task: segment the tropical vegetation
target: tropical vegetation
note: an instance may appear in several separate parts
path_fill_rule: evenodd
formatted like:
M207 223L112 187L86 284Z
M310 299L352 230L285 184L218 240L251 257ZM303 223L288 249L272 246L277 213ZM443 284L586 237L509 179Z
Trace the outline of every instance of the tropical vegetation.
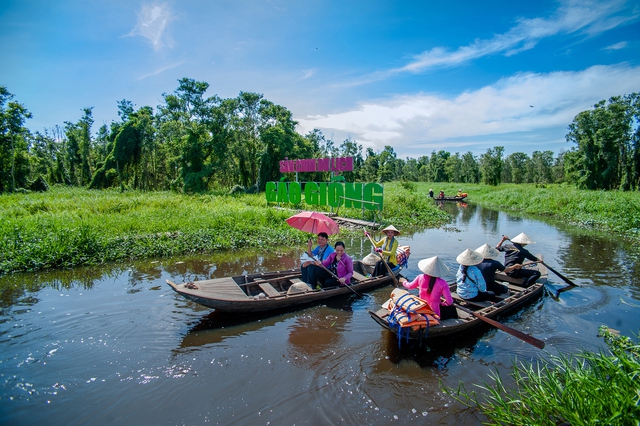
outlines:
M478 385L480 391L467 390L462 383L456 391L445 389L448 393L469 406L478 406L488 417L492 425L571 425L575 426L599 424L606 425L637 425L640 417L640 346L628 337L619 335L602 325L599 330L600 336L604 338L607 348L596 353L584 351L578 354L569 356L560 354L540 363L514 362L511 378L507 384L497 372L491 376L492 383Z
M267 182L282 179L294 180L293 172L283 176L279 172L279 160L330 157L354 157L354 171L344 172L345 181L386 182L395 181L481 183L492 185L504 183L567 183L585 189L618 189L626 191L640 189L640 95L636 93L603 100L575 117L566 136L572 147L556 156L550 151L536 151L529 155L518 151L504 157L504 146L491 147L481 155L440 150L416 158L400 159L390 145L378 153L350 139L338 143L326 137L317 129L303 136L296 132L296 123L288 109L265 99L260 93L242 92L235 98L223 99L216 95L206 96L209 83L182 78L173 93L163 93L161 105L136 107L130 100L117 101L119 120L100 126L94 134L92 107L84 107L80 118L39 132L31 132L25 125L32 115L5 86L0 86L0 177L0 193L29 190L44 190L57 184L97 189L114 188L149 191L176 190L190 194L235 187L235 191L252 192L263 190ZM321 173L299 173L298 180L329 181L329 172Z

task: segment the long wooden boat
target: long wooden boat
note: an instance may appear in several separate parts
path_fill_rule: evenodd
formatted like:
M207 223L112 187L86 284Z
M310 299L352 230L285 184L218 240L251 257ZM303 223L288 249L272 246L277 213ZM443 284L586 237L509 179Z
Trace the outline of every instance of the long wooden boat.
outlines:
M446 196L441 198L437 197L433 199L436 201L462 201L468 196L464 195L466 196Z
M544 265L539 264L534 267L539 269L542 275L534 285L527 287L521 286L523 280L510 277L504 273L496 272L496 279L509 287L509 293L500 296L500 302L491 302L485 301L477 302L465 301L455 293L455 283L451 285L452 293L459 318L442 320L440 324L421 327L417 329L410 329L407 335L402 336L398 335L398 328L390 325L387 319L390 313L388 309L383 308L375 312L370 310L369 315L384 328L397 335L401 344L400 338L409 340L418 341L423 345L427 345L435 339L447 338L467 332L486 323L468 311L473 311L486 317L492 319L514 311L534 301L542 295L547 277L547 271Z
M295 269L266 273L259 273L176 284L169 280L165 280L178 294L199 304L224 312L250 313L289 308L316 303L332 297L353 294L352 289L359 293L366 292L378 287L390 284L392 280L391 276L368 277L374 268L359 261L354 261L354 273L350 287L337 287L321 289L312 289L301 281L301 269Z

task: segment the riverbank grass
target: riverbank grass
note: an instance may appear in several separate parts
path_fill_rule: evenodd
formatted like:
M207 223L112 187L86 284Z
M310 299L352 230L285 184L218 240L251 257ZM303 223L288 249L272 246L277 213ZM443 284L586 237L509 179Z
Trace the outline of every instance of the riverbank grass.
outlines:
M600 326L600 336L604 338L609 350L596 353L584 352L571 356L552 356L548 362L533 364L514 362L510 384L506 385L498 373L491 376L492 384L479 385L482 396L473 391L467 391L462 384L457 391L444 390L466 405L479 407L491 420L491 424L527 425L533 424L553 426L563 424L569 424L574 426L599 424L608 425L637 425L640 418L640 346L629 338L616 335L605 326Z
M168 192L126 192L57 187L45 193L7 194L0 196L0 273L61 268L133 259L151 258L254 247L268 249L276 246L289 245L302 245L310 235L289 227L285 221L298 209L318 210L318 206L288 205L283 209L266 203L265 194L219 194L187 195ZM445 224L451 219L418 194L409 192L398 185L391 185L385 192L385 206L382 216L383 223L392 223L405 228L423 228ZM353 230L343 227L338 237L362 235L362 230ZM361 212L355 209L341 209L341 216L358 218Z

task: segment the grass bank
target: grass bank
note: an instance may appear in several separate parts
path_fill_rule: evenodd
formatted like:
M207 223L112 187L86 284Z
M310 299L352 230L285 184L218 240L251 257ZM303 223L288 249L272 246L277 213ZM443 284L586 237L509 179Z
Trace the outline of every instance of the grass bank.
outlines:
M443 189L447 195L454 195L460 189L469 194L469 201L494 209L550 217L572 224L610 232L635 239L640 239L640 192L594 191L582 190L566 185L505 184L497 186L474 184L457 184L419 183L417 191L427 194L430 187L437 193Z
M264 194L246 195L207 194L190 196L168 192L134 192L103 191L57 187L46 193L8 194L0 196L0 273L70 267L115 261L237 249L243 247L267 248L279 245L303 244L308 235L289 227L284 220L293 212L267 206ZM383 213L384 222L405 228L423 228L444 224L450 219L418 193L408 190L398 183L385 186L385 209ZM361 217L361 211L341 210L339 214L357 218ZM356 233L345 229L342 234ZM308 206L296 206L304 210Z
M608 350L597 353L583 352L573 356L552 356L548 362L533 364L525 362L515 363L508 387L498 373L492 376L492 382L479 385L481 396L475 391L466 389L462 383L457 391L444 390L469 407L478 406L491 420L490 424L528 425L534 423L540 425L591 425L595 424L610 425L636 425L640 416L640 346L627 337L614 334L606 326L600 326L600 336L604 337Z

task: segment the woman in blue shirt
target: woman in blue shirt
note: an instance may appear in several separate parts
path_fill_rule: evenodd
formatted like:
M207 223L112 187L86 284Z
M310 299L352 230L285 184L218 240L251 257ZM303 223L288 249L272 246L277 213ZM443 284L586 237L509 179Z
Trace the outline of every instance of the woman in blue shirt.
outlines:
M478 253L470 249L467 249L455 258L460 265L456 275L457 287L456 291L461 298L471 301L479 301L492 300L495 295L493 292L488 292L486 286L486 282L480 270L475 266L483 261L483 257Z

